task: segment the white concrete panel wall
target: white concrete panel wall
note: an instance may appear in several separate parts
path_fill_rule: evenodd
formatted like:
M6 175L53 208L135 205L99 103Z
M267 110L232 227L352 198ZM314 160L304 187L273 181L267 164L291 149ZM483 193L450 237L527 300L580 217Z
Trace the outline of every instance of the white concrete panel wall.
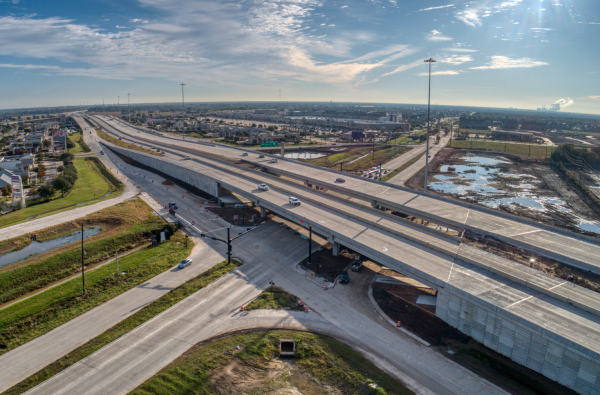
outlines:
M592 353L588 350L585 354L569 346L568 341L562 341L554 336L549 338L543 328L535 329L531 323L527 326L509 318L480 304L471 296L468 300L447 289L439 288L437 297L436 316L495 351L582 394L596 395L600 394L600 355Z
M177 166L163 161L158 158L154 158L149 156L140 154L130 150L120 149L119 147L110 145L112 149L138 162L158 170L163 173L192 185L213 196L218 197L218 184L214 179L207 177L196 171L188 169L183 166Z

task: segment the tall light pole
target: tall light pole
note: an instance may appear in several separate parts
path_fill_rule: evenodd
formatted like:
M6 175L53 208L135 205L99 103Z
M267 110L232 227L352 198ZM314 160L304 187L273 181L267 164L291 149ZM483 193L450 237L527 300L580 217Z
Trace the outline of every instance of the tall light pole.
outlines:
M425 173L424 186L424 190L427 191L428 170L429 148L429 143L430 121L430 98L431 76L431 64L437 62L431 58L428 59L423 62L429 63L429 77L428 100L428 118L427 125L426 148L426 160Z
M129 123L131 123L130 114L130 95L128 92L127 96L128 94L128 113Z
M181 83L182 91L182 120L183 120L185 112L184 95L184 83ZM185 140L185 128L183 128L182 133L183 140ZM183 124L183 121L182 122Z

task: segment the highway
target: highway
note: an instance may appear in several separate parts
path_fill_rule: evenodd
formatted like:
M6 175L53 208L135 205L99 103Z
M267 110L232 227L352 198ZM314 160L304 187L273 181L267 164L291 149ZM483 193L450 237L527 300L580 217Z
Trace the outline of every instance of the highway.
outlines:
M270 156L260 160L251 150L248 157L242 157L243 150L219 144L208 144L185 141L143 133L121 122L104 120L108 124L119 129L120 133L126 133L136 140L156 145L160 144L186 152L193 152L205 156L209 155L234 160L238 160L265 168L272 172L352 197L358 198L375 205L402 212L442 225L450 226L459 229L468 229L478 233L492 235L508 243L572 265L596 272L600 272L600 265L597 258L600 254L600 244L595 240L544 224L540 224L508 214L431 195L418 193L410 189L344 174L346 182L342 184L335 183L335 179L339 176L339 172L313 166L297 161L278 159L278 163L270 163Z
M459 320L448 315L448 299L463 294L470 302L495 311L489 319L508 319L507 325L521 325L529 337L539 334L559 342L560 346L595 355L600 351L600 298L598 294L527 267L462 245L458 246L450 240L432 235L420 229L411 229L399 219L393 220L382 212L377 216L363 207L359 209L350 202L343 202L332 197L324 199L322 193L289 180L217 160L218 156L198 155L185 150L192 157L192 161L183 161L181 150L164 145L167 155L156 160L179 169L180 174L187 172L208 175L218 181L223 188L229 189L297 223L312 224L317 231L387 266L438 289L443 297L438 297L438 312L455 327L459 325ZM304 199L300 207L287 206L287 197L293 191ZM256 184L259 180L274 186L267 194L256 190ZM543 353L541 365L526 364L540 372L545 363ZM131 151L127 155L141 158L145 155ZM120 129L125 139L135 135Z
M234 242L234 255L243 259L246 264L94 354L35 388L31 393L108 393L115 394L128 392L198 341L222 332L244 327L300 327L331 335L356 347L379 366L402 380L418 393L461 394L504 394L501 390L398 331L375 312L366 295L373 273L351 274L351 285L324 291L295 271L294 266L307 254L306 241L271 222ZM37 363L24 372L32 372L49 361L70 351L74 342L82 342L100 333L183 280L199 273L222 259L223 243L204 244L203 240L195 250L194 264L186 269L166 272L152 280L150 284L138 287L81 316L45 335L0 357L0 390L6 389L7 381L18 382L26 363ZM163 179L149 172L124 164L110 154L119 167L119 175L140 183L152 199L177 201L180 206L178 212L187 212L186 219L196 218L204 231L220 228L222 220L195 208L200 201L181 189L160 185ZM278 285L299 297L318 313L297 316L286 312L267 314L239 314L239 305L247 303L266 287L269 280L274 280ZM52 358L44 353L45 348L52 350ZM93 150L97 149L96 143L89 143Z

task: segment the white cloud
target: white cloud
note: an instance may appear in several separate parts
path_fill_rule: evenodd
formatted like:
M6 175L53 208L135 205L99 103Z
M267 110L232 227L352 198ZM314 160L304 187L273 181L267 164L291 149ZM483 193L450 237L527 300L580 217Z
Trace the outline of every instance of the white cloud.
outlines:
M477 27L482 26L482 24L478 10L469 8L464 11L460 12L456 14L456 18L460 20L466 24L470 26Z
M492 61L486 65L475 67L470 68L473 69L498 69L521 68L528 68L546 65L549 63L534 60L530 58L526 58L514 59L504 56L491 56Z
M345 5L340 8L342 9L349 7L347 6L349 5Z
M145 24L149 22L150 21L146 20L137 18L135 19L130 19L130 22L133 23L143 23Z
M459 52L466 53L471 53L478 52L478 50L463 48L444 48L445 51Z
M399 73L419 66L424 64L423 60L419 60L412 63L404 65L402 65L398 67L392 71L384 74L379 77L383 77Z
M0 64L0 68L10 68L31 69L41 69L58 70L61 68L57 66L38 65L26 64L27 65L7 64Z
M596 100L600 100L600 95L598 96L588 96L589 99Z
M435 7L431 7L423 9L417 10L417 12L426 11L441 9L450 7L454 7L454 4L451 4L442 6Z
M439 75L457 75L461 73L460 71L455 71L450 70L446 71L440 71L432 72L431 74L432 76ZM418 76L429 76L429 73L427 72L421 72L423 73L419 73Z
M452 55L451 57L440 60L441 63L446 63L454 65L459 65L468 62L473 61L473 59L471 55Z

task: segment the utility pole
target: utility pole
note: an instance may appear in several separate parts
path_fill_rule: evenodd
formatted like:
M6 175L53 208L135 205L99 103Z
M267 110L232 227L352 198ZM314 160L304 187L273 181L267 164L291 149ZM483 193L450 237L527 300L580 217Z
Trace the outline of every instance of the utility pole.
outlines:
M118 249L116 252L116 259L117 271L117 275L120 276L120 273L118 259Z
M431 58L428 59L423 62L429 63L429 77L428 100L428 119L427 124L426 147L426 160L425 173L424 186L424 190L427 191L428 172L429 146L430 119L430 98L431 76L431 64L437 62Z
M232 251L231 244L230 231L230 227L227 227L227 243L228 249L227 253L228 259L228 265L230 264L231 256L231 249Z
M130 95L128 92L127 96L128 94L128 115L129 123L131 123L130 112L130 101L129 99Z
M182 91L182 124L183 122L183 118L185 115L184 95L184 83L181 83ZM183 128L182 132L183 140L185 140L185 128Z
M82 294L86 293L85 292L85 287L84 268L84 234L83 221L81 224L81 255L82 275Z
M312 264L312 225L309 225L309 240L308 238L309 244L309 254L308 263L309 265Z

